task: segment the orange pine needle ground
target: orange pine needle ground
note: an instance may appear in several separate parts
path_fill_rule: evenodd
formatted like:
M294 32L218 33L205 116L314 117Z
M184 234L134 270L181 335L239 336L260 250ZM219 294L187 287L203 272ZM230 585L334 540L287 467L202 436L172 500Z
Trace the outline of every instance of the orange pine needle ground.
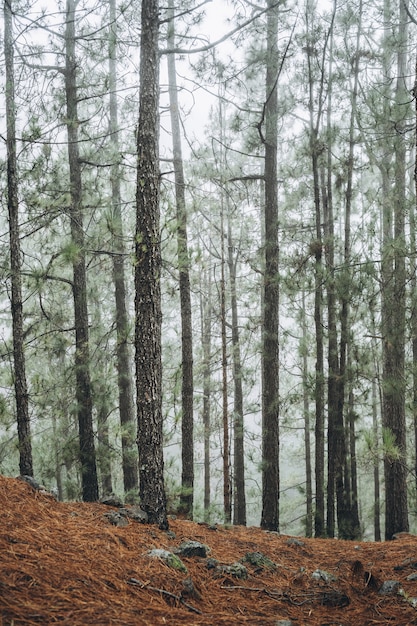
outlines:
M384 624L403 626L417 624L417 611L411 598L417 598L417 581L407 580L408 576L417 571L417 537L408 535L389 543L359 543L335 540L302 539L303 545L289 541L289 537L261 531L257 528L217 528L182 520L170 520L171 536L155 527L130 520L128 526L119 528L111 525L104 515L109 509L102 504L60 503L19 480L0 476L0 626L65 624L73 626L98 625L205 625L216 626L233 624L272 625L281 620L291 620L294 625L316 626L321 625L365 626ZM188 570L188 575L170 568L162 560L149 558L148 551L153 548L173 550L185 540L199 541L210 547L210 557L227 566L244 558L247 553L260 552L276 563L276 569L258 568L246 562L249 577L241 579L207 567L207 560L199 557L181 558ZM405 594L378 594L380 586L385 580L398 580ZM333 575L336 580L313 579L312 574L317 568ZM187 594L184 579L189 576L197 589L195 594Z

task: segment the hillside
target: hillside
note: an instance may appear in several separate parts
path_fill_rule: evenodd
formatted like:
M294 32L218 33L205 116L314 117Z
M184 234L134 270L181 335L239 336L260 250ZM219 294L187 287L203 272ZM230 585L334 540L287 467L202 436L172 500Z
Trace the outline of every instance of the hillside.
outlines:
M20 480L0 476L1 556L0 583L0 625L5 626L64 624L73 626L96 625L223 625L234 624L271 625L358 625L394 624L400 626L417 623L417 555L417 537L406 535L392 542L382 544L296 538L264 532L257 528L210 526L172 518L169 532L124 517L126 525L119 527L111 524L107 514L117 510L102 504L62 503ZM165 562L166 552L157 552L157 559L148 554L154 548L178 555L187 572L176 569ZM386 581L398 581L399 585L388 583L386 594L381 588ZM210 549L205 556L202 551L205 545Z

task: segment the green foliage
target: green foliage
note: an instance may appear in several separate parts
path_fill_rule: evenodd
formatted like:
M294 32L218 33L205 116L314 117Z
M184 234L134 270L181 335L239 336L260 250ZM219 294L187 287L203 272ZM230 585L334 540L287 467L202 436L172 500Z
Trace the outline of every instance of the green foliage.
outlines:
M383 446L382 451L385 459L390 463L399 461L403 459L403 455L397 443L396 437L390 428L383 427L382 432L382 438Z
M73 241L69 241L61 248L60 253L64 263L68 264L72 264L77 262L79 258L81 251L80 247Z

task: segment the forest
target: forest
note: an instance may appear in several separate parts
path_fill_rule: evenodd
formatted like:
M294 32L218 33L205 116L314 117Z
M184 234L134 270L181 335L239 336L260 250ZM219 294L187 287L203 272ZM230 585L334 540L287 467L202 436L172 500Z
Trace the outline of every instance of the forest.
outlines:
M417 495L417 457L416 54L417 6L408 0L301 0L177 0L53 0L4 0L1 31L0 144L1 209L0 218L0 474L34 476L61 499L93 502L114 492L129 503L140 502L150 520L167 529L169 512L189 519L247 525L313 537L382 540L413 529Z

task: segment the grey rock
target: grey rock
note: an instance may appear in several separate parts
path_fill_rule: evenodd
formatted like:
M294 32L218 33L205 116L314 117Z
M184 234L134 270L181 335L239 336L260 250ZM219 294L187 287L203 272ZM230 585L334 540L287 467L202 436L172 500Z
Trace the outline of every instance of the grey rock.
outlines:
M113 511L109 512L104 514L104 515L112 525L119 527L123 527L127 526L129 522L125 516L116 511Z
M387 595L394 594L398 592L400 588L400 582L396 580L386 580L382 585L378 591L379 595Z
M225 565L221 566L221 570L222 574L230 575L235 578L242 579L247 579L248 575L248 571L246 567L242 564L238 562L236 562L230 565Z
M150 558L158 558L162 560L170 567L174 569L182 572L187 573L188 571L186 567L182 562L180 558L175 554L167 550L161 549L153 549L147 553Z
M315 580L323 580L327 583L336 581L338 579L333 575L323 570L317 569L312 573L311 577Z
M206 562L206 565L207 569L215 569L218 567L219 563L216 559L212 558L208 558Z
M207 554L209 550L208 546L197 541L193 541L189 540L191 541L186 541L181 543L179 547L175 551L176 553L187 557L196 556L206 558Z
M305 546L305 543L301 540L297 538L288 538L286 542L288 546L292 546L290 545L301 547Z
M131 506L133 507L120 508L119 513L124 516L140 523L148 523L148 517L147 512L142 510L139 506Z
M198 600L202 600L202 596L200 590L196 588L190 576L186 578L186 579L182 581L183 588L181 594L181 598L188 597Z
M45 489L43 485L42 485L35 479L32 476L24 475L17 477L24 482L25 482L30 485L33 489L38 490Z
M120 508L124 506L123 502L122 501L118 496L114 494L109 494L111 495L104 496L100 498L99 502L104 505L117 507Z
M324 592L321 598L321 604L324 606L335 607L344 607L349 605L350 601L349 597L345 594L336 590L331 590Z
M293 622L290 620L279 620L275 622L274 626L293 626Z
M277 566L273 561L266 556L260 552L251 552L246 554L243 560L247 562L256 567L269 569L273 569Z
M406 579L406 580L410 581L414 581L417 580L417 573L413 573L409 575L408 575Z

